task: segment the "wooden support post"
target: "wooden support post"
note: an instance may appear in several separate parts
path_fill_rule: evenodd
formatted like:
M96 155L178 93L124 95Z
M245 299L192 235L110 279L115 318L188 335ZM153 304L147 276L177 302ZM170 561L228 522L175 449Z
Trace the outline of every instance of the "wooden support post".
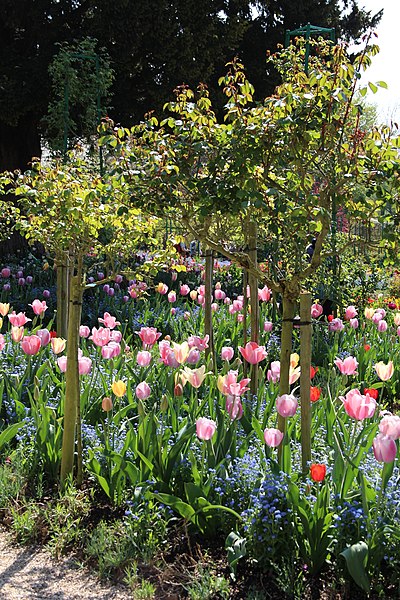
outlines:
M283 314L282 319L281 345L280 362L280 372L279 395L289 394L290 392L289 378L290 362L290 357L292 350L292 340L293 322L295 307L295 303L291 300L282 296L282 310ZM285 434L286 432L286 418L278 414L278 429ZM282 450L282 443L278 448L278 461L281 462Z

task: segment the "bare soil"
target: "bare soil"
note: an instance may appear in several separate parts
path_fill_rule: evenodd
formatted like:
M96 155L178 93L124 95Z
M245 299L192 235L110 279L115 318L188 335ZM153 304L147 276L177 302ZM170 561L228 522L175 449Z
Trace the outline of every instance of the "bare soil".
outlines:
M132 599L132 595L126 587L116 584L100 582L98 578L76 562L71 556L56 561L43 547L23 546L18 546L14 544L10 535L0 527L0 600L126 600Z

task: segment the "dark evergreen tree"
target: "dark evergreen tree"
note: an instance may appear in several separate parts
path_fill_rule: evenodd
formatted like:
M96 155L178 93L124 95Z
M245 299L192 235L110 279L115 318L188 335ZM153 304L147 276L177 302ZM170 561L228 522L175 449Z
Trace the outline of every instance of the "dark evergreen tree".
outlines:
M251 2L244 0L136 0L2 0L0 4L0 169L25 168L31 157L40 155L40 126L48 110L51 83L48 68L62 42L94 37L110 56L115 74L110 114L113 119L127 125L138 120L149 110L159 110L171 97L172 89L184 82L194 87L200 81L207 83L212 90L217 90L216 80L224 71L224 64L238 53L245 63L249 76L261 96L269 92L274 82L265 70L265 52L283 42L284 31L308 23L336 27L341 37L354 39L380 19L359 9L355 0L266 0ZM343 3L347 10L343 13L340 8Z

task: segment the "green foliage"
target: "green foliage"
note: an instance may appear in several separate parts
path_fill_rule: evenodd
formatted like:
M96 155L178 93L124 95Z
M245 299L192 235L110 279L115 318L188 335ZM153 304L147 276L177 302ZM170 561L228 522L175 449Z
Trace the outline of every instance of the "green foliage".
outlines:
M359 112L353 101L358 77L376 48L372 47L351 63L342 48L318 41L318 54L311 57L308 74L303 68L304 41L292 46L270 58L270 64L282 74L283 81L274 94L259 105L252 104L253 90L237 60L230 63L227 75L219 80L227 100L224 125L217 121L207 90L201 84L195 92L184 85L176 89L176 100L166 105L169 115L159 123L153 116L132 130L106 131L102 142L109 150L109 160L134 189L135 201L158 214L178 214L188 231L207 245L252 271L261 282L291 298L297 298L302 282L314 272L331 248L326 248L332 224L332 214L340 205L351 225L373 219L385 223L383 244L389 249L394 243L391 236L396 229L397 199L397 179L392 176L397 157L396 142L387 128L360 133ZM257 220L260 240L268 245L274 241L275 269L264 272L252 265L246 251L249 220ZM314 253L310 262L305 251L313 236L316 240ZM361 184L365 187L362 199L357 193Z
M114 75L110 65L110 59L104 48L98 50L96 39L86 38L78 43L62 43L58 53L54 58L49 68L49 72L52 80L52 99L49 104L48 116L45 120L46 132L46 140L53 150L64 150L64 143L68 144L66 149L72 147L78 139L86 138L88 140L94 136L101 119L106 113L105 103L109 98Z
M85 554L89 557L95 558L98 565L99 574L103 576L109 574L114 570L128 566L133 561L140 560L146 562L150 561L166 544L166 520L159 508L152 499L145 498L141 501L134 501L127 516L122 520L113 522L101 521L90 535L85 546Z
M186 586L189 600L211 600L215 598L228 599L230 596L230 590L229 583L223 576L215 574L212 570L201 566L199 566L198 571L195 578L190 585Z

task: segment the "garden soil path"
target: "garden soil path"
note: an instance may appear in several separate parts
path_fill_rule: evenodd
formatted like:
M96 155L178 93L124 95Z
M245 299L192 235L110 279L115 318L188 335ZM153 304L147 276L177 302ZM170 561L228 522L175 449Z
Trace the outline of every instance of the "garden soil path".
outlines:
M54 559L47 551L40 547L24 546L17 546L12 542L12 538L4 529L0 528L0 600L125 600L132 599L132 595L126 588L116 585L102 583L86 569L77 566L71 558Z

